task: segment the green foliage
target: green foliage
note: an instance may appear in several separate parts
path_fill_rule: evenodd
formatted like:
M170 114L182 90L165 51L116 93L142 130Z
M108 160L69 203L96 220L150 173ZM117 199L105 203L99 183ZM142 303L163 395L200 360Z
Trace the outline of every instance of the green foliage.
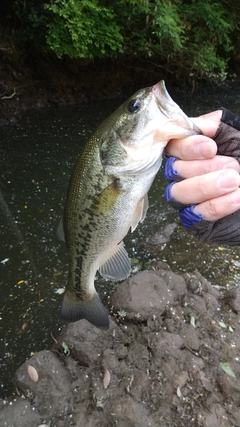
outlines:
M152 33L155 37L157 42L163 40L168 43L172 45L173 51L178 51L183 48L185 40L184 32L184 27L182 23L180 15L178 11L178 5L177 5L170 1L161 1L156 1L155 12L153 15L155 18L155 22L152 29Z
M152 63L180 76L188 76L193 79L202 78L224 78L227 72L229 61L240 61L240 30L238 19L240 12L240 3L235 0L218 1L214 0L41 0L3 0L4 21L8 20L13 22L17 33L17 40L22 40L36 46L40 49L51 49L59 57L66 55L70 57L92 59L96 58L125 57L135 57Z
M46 31L46 23L48 22L49 16L48 12L43 7L43 0L29 0L27 1L23 0L15 1L8 2L8 3L5 7L6 18L15 26L17 42L23 44L27 45L27 49L33 46L38 47L42 47L45 43Z
M188 4L184 2L181 7L182 16L185 23L186 44L184 50L184 59L186 64L191 70L192 74L201 77L210 76L214 73L220 77L224 77L227 67L230 52L233 48L231 40L231 36L233 31L235 22L233 16L224 7L224 3L211 1L197 0L193 0Z
M123 37L120 33L120 28L116 21L117 20L112 7L104 7L100 5L98 0L56 0L54 4L48 6L48 9L54 14L54 18L48 25L47 43L55 52L60 57L64 54L73 57L87 58L106 57L111 56L115 51L122 52Z
M124 41L124 50L159 63L170 71L175 71L177 67L179 73L190 74L193 78L212 76L223 78L228 65L229 54L233 48L232 43L233 31L236 26L237 18L227 9L225 3L208 0L153 0L155 1L142 0L130 2L136 7L132 12L128 9L129 17L123 29ZM121 5L125 7L129 2L128 0L121 0Z

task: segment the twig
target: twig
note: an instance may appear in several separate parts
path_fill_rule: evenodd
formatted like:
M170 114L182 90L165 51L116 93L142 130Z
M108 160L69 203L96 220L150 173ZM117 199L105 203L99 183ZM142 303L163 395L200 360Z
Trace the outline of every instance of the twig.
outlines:
M15 88L14 89L14 90L12 94L8 96L2 96L1 99L9 99L13 97L16 93Z

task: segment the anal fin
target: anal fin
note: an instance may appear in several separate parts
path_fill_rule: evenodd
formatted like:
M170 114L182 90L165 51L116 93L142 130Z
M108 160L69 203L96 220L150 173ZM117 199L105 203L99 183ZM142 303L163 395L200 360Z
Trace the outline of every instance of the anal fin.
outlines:
M126 250L122 241L118 246L117 244L116 250L113 254L98 270L102 277L109 280L122 280L128 277L130 273L131 269L131 263Z

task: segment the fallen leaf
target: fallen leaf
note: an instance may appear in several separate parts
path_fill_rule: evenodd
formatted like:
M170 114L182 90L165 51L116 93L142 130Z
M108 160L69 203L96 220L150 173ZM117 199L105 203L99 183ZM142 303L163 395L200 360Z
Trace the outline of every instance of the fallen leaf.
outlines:
M224 322L220 321L218 322L220 327L225 328L227 328L226 324Z
M196 328L195 319L194 315L193 317L192 315L190 318L190 324L195 328Z
M20 280L16 283L19 285L24 283L26 281L22 280Z
M220 366L223 371L234 378L236 378L235 374L234 373L226 362L220 362Z
M59 288L55 290L55 293L60 295L64 293L65 292L65 288Z
M8 261L9 261L9 258L6 258L2 260L1 263L4 264Z
M25 331L28 327L28 322L24 322L22 326L22 331Z
M131 258L131 265L133 266L134 265L138 265L140 261L138 260L140 259L135 258Z
M30 377L35 383L37 382L39 378L37 370L32 366L30 365L28 365L28 373Z
M182 396L181 390L179 385L177 388L177 395L181 400Z
M63 341L62 343L62 347L65 355L68 356L69 356L70 352L70 350L67 344Z
M103 379L103 383L104 389L107 389L110 383L111 377L110 373L108 369L105 369L104 377Z

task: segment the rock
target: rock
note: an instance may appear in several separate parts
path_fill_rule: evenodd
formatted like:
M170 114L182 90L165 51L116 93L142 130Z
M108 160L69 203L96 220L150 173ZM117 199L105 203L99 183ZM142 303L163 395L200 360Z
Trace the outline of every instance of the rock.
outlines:
M159 427L159 425L155 423L151 415L149 410L143 405L134 401L131 397L127 398L122 398L113 405L112 410L114 415L113 417L116 425L120 427L135 427L139 426L149 427L147 426L154 427Z
M198 341L197 333L194 327L190 324L184 324L182 328L179 330L179 334L183 341L183 344L187 347L193 350L198 350L200 346L199 339Z
M30 401L24 398L14 399L14 402L9 402L6 406L1 408L0 415L0 425L3 427L38 427L41 423L41 417L36 411L34 406L30 402Z
M154 245L160 245L166 243L170 240L170 238L177 226L177 224L175 223L172 223L168 224L155 233L154 235L147 238L147 243Z
M44 417L50 417L56 410L64 416L68 412L72 402L71 389L71 379L69 373L65 368L62 362L50 351L41 351L23 364L17 371L15 377L15 385L26 397L30 398L32 405L37 407L40 415ZM29 366L34 368L38 375L38 380L35 382L29 374Z
M211 406L208 411L204 412L204 416L199 417L199 422L202 422L204 418L204 427L228 427L231 425L229 421L229 416L224 407L223 407L219 404L218 403L211 405Z
M211 284L207 279L202 276L200 272L196 270L194 273L185 273L183 276L185 279L188 289L193 293L200 294L200 295L204 292L206 292L216 297L219 297L219 293Z
M217 382L219 386L223 393L227 396L231 396L232 401L236 404L238 404L240 397L240 383L239 379L234 378L225 373L220 372L217 378ZM233 367L233 371L234 373L234 369ZM240 415L240 410L239 413Z
M162 270L164 271L156 272L160 277L163 277L166 283L169 290L175 291L175 298L178 299L180 295L184 295L187 289L187 286L185 281L183 277L182 276L171 271L166 271Z
M174 388L177 390L179 388L181 389L182 388L186 385L190 378L189 377L188 373L185 371L181 371L180 373L175 376L174 381Z
M232 298L229 299L229 304L233 311L238 314L240 313L240 289L238 288L236 289L235 289L233 293Z
M114 313L126 313L125 315L126 319L130 320L135 318L140 321L147 320L148 318L153 316L160 317L163 313L165 311L166 305L170 305L174 304L174 293L169 288L165 280L153 271L144 271L136 274L120 284L116 289L111 297L111 303Z
M148 350L146 346L138 342L135 342L131 344L131 345L128 352L128 360L130 364L134 366L134 365L139 369L144 371L148 369L150 361L150 355Z
M117 342L123 338L123 333L113 320L110 320L110 328L108 331L104 331L95 327L85 320L80 321L68 324L62 331L59 336L56 345L54 345L54 349L62 352L62 342L66 343L71 352L71 354L80 365L90 366L96 363L100 360L100 356L105 349L112 346L113 342Z

